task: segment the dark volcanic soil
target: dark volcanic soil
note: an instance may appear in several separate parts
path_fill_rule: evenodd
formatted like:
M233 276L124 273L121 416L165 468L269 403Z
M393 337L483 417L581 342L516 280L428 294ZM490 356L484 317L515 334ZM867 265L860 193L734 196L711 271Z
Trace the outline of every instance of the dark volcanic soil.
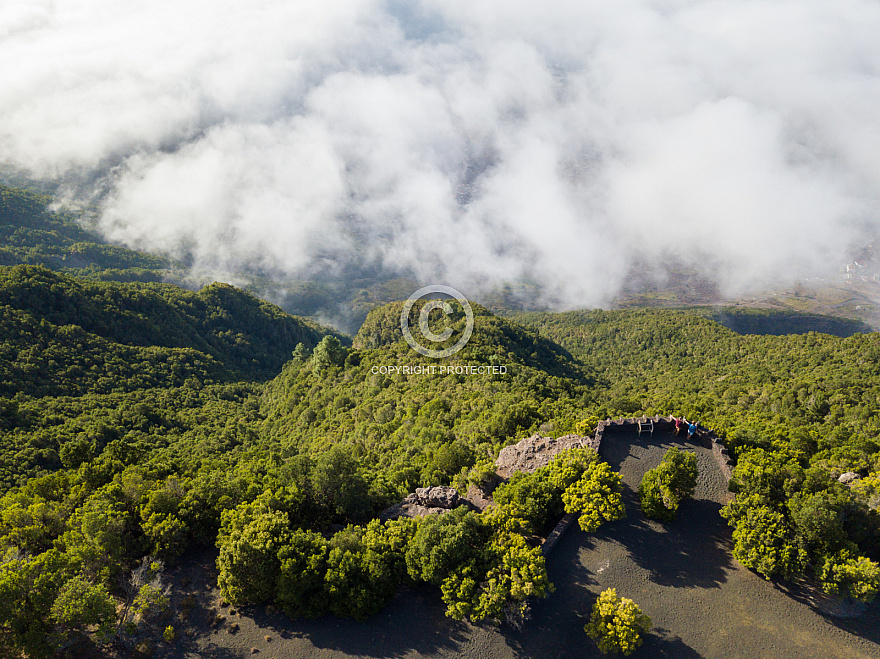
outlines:
M532 618L521 632L456 622L445 617L438 590L426 587L400 592L385 611L364 624L328 618L315 621L288 620L285 616L258 610L234 611L220 606L218 593L207 586L212 577L210 556L186 567L198 600L174 646L158 648L158 656L235 658L242 657L362 657L381 658L460 657L490 659L505 657L602 657L582 630L597 594L609 586L638 603L655 625L643 646L631 656L638 658L670 657L675 659L744 657L847 659L880 658L880 604L875 603L858 618L836 618L818 609L807 589L787 591L742 568L730 555L730 531L718 512L727 495L722 477L708 449L686 446L697 453L701 477L694 498L680 506L678 521L666 526L643 518L634 492L643 473L658 464L674 439L666 433L640 439L631 434L606 435L601 455L623 474L626 489L628 519L603 526L596 534L585 534L574 524L548 558L548 568L557 592L534 605ZM225 618L213 627L206 622L219 614Z

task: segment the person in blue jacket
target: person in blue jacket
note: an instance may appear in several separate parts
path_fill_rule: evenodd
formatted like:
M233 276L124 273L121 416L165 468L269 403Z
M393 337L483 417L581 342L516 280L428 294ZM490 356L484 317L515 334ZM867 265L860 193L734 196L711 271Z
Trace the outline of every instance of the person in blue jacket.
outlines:
M688 427L688 436L689 438L693 438L697 430L697 423L693 422L692 421Z

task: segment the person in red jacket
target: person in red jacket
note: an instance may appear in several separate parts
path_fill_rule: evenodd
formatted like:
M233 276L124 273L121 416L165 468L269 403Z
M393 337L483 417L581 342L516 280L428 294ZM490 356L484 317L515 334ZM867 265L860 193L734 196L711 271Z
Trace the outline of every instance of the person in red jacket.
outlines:
M680 432L687 422L684 418L680 418L674 417L674 421L675 429L674 435L678 436Z

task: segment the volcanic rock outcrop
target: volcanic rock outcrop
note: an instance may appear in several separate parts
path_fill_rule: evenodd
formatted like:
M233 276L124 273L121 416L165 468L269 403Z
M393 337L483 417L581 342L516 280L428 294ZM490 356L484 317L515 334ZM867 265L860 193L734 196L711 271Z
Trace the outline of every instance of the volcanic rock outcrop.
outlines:
M427 515L442 514L460 505L468 504L467 500L463 499L454 488L446 486L433 486L425 488L417 488L415 492L410 494L400 503L392 505L379 515L382 520L396 519L402 517L414 518Z
M556 438L542 436L537 433L515 444L502 449L495 463L498 475L506 479L510 478L516 471L531 473L537 469L546 465L559 453L568 449L590 447L598 450L598 442L591 437L571 434Z

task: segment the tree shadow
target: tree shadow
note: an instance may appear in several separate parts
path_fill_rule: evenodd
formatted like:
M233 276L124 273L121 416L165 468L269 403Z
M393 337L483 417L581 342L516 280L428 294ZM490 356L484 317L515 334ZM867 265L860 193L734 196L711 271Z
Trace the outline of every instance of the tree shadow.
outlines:
M636 453L635 449L639 447L647 447L646 440L630 429L624 429L610 426L605 428L603 439L599 449L600 457L615 471L620 472L623 463L627 458Z
M542 659L546 657L584 657L584 650L590 643L583 630L592 609L596 596L589 588L597 583L590 571L582 564L581 555L588 542L590 536L573 523L561 538L546 559L548 576L556 589L545 599L535 599L530 602L530 617L520 631L504 624L497 629L515 657Z
M849 633L874 643L880 646L880 599L870 604L862 604L849 602L822 592L817 584L805 578L794 582L772 581L775 587L793 599L807 606L815 613L821 616L830 624Z
M549 599L533 603L532 616L521 631L502 626L499 630L515 657L541 659L547 657L581 659L587 658L596 659L607 657L586 634L584 627L588 622L597 594L582 587L583 579L580 584L571 585L563 583ZM685 643L680 637L661 627L655 627L644 637L644 643L632 656L636 659L662 658L677 659L700 659L702 655ZM564 571L575 567L569 565L567 556L552 568L558 568ZM568 543L576 548L583 547L583 538L579 537ZM586 536L582 531L578 534Z
M457 654L472 630L469 624L448 618L438 589L425 584L401 589L379 613L362 623L330 616L314 619L294 619L271 607L230 607L226 604L218 604L220 597L216 587L215 550L205 550L186 557L185 565L168 572L177 592L173 597L177 609L185 598L189 600L186 616L174 622L183 632L164 656L227 659L244 656L243 646L251 643L261 651L268 651L266 635L272 639L272 656L302 656L324 650L362 657L391 658L413 655ZM187 587L181 585L185 576Z
M638 461L658 450L664 451L674 447L684 450L696 450L704 447L698 442L689 438L683 433L676 437L671 431L659 430L652 434L644 433L640 435L632 426L607 426L604 432L603 440L599 450L600 456L616 471L620 471L623 462L629 458L633 457ZM649 464L644 465L639 476L649 469L659 464L659 460L649 456Z
M364 622L328 616L316 619L292 619L280 612L271 612L261 608L247 609L246 613L260 629L275 633L282 639L305 638L315 647L363 657L401 657L414 654L456 653L468 638L469 624L446 617L438 589L427 585L400 589L384 609Z
M735 568L729 548L729 531L719 512L721 505L716 502L700 499L692 499L683 503L674 522L662 523L646 519L639 508L637 495L627 486L624 493L628 517L624 520L605 525L594 534L596 541L617 542L626 548L631 559L640 567L648 572L652 581L660 585L681 588L718 588L727 581L727 574Z
M579 554L585 549L592 549L593 535L581 530L577 521L573 521L566 533L559 540L553 549L545 559L549 578L556 585L557 591L561 588L578 588L598 584L589 569L583 565Z
M633 656L637 659L641 657L679 659L699 659L704 656L685 643L678 635L674 635L668 630L661 627L655 627L645 638L645 642Z

